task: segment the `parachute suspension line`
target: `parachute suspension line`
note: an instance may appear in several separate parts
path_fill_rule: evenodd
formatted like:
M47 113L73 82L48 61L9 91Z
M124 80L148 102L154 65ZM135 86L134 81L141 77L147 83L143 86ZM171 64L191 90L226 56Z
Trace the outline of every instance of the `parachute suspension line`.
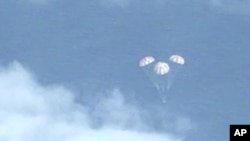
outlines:
M164 96L164 87L161 85L159 85L159 89L157 89L158 91L158 95L159 93L160 98L162 101L163 103L165 101Z
M170 89L174 81L174 79L176 75L171 73L170 72L168 80L166 81L168 81L167 86L167 90L171 90Z
M169 91L172 85L173 84L176 77L181 70L182 66L179 65L179 64L175 64L172 66L175 71L176 72L174 72L170 70L169 73L168 79L167 90Z
M160 97L163 103L166 103L166 99L167 95L168 92L167 87L164 83L158 85L159 87L159 89L157 89Z
M144 70L145 73L150 80L157 88L158 90L159 88L159 87L157 83L155 78L151 78L154 76L150 75L150 73L146 70Z
M166 87L164 84L162 87L163 94L162 92L162 102L165 103L166 103L167 90L165 89Z

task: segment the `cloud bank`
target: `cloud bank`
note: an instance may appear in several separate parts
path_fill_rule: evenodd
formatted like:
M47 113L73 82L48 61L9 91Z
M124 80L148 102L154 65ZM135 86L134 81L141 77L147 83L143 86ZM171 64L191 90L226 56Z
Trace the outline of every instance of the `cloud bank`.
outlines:
M118 141L125 141L129 140L136 141L182 141L182 139L169 133L159 133L148 130L147 124L143 123L138 110L135 106L127 104L123 101L122 93L117 89L108 92L109 96L100 100L94 110L75 101L74 93L59 85L54 85L44 86L38 83L32 74L19 63L15 62L6 67L1 67L0 72L0 141L53 141L57 140L64 141ZM187 124L185 119L180 119L178 123L183 124ZM179 128L180 124L176 126Z

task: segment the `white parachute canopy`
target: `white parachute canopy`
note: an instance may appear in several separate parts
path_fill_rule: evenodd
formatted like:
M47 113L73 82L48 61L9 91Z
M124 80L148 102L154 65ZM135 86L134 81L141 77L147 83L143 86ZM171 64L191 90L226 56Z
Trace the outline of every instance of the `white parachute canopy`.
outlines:
M146 66L154 62L155 61L154 57L150 56L145 56L147 57L142 58L139 63L139 66L142 67Z
M185 62L184 58L178 55L173 55L168 59L172 62L178 64L183 65Z
M185 62L184 58L179 55L171 55L168 61L169 61L169 65L168 63L164 61L160 61L156 62L156 59L152 56L147 56L142 58L139 62L139 67L143 69L143 71L144 71L155 86L161 98L164 103L166 102L166 96L176 76L180 70L181 68L185 63Z
M169 69L169 65L167 63L163 62L159 62L155 65L154 69L155 73L159 75L164 75L168 73L170 68Z

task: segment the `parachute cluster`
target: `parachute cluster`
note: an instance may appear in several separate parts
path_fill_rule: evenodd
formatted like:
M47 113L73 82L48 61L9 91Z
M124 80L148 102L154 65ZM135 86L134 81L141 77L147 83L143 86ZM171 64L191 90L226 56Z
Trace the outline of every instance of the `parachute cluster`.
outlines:
M163 103L167 102L166 101L166 94L169 90L174 80L174 79L185 63L185 61L183 57L179 55L171 55L168 60L164 61L160 61L156 62L156 59L152 56L147 56L141 59L139 63L140 69L141 67L156 87L159 93Z

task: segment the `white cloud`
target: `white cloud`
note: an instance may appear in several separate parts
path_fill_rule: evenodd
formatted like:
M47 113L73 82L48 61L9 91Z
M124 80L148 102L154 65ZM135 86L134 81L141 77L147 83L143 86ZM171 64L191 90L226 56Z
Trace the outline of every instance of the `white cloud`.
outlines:
M118 141L125 141L129 140L136 141L180 141L183 140L169 133L159 133L147 130L147 124L142 122L142 118L138 109L134 106L125 103L121 93L118 89L108 92L110 96L99 101L95 110L90 112L89 109L74 101L74 94L68 90L61 86L56 85L50 86L43 86L36 82L36 81L29 71L17 62L15 62L6 68L2 67L0 71L0 141L53 141L57 140L64 141ZM186 130L181 127L181 125L187 125L183 127L189 127L189 121L183 119L179 120L180 125L176 124L176 128L180 128L181 131ZM98 119L103 123L96 128L91 124Z

